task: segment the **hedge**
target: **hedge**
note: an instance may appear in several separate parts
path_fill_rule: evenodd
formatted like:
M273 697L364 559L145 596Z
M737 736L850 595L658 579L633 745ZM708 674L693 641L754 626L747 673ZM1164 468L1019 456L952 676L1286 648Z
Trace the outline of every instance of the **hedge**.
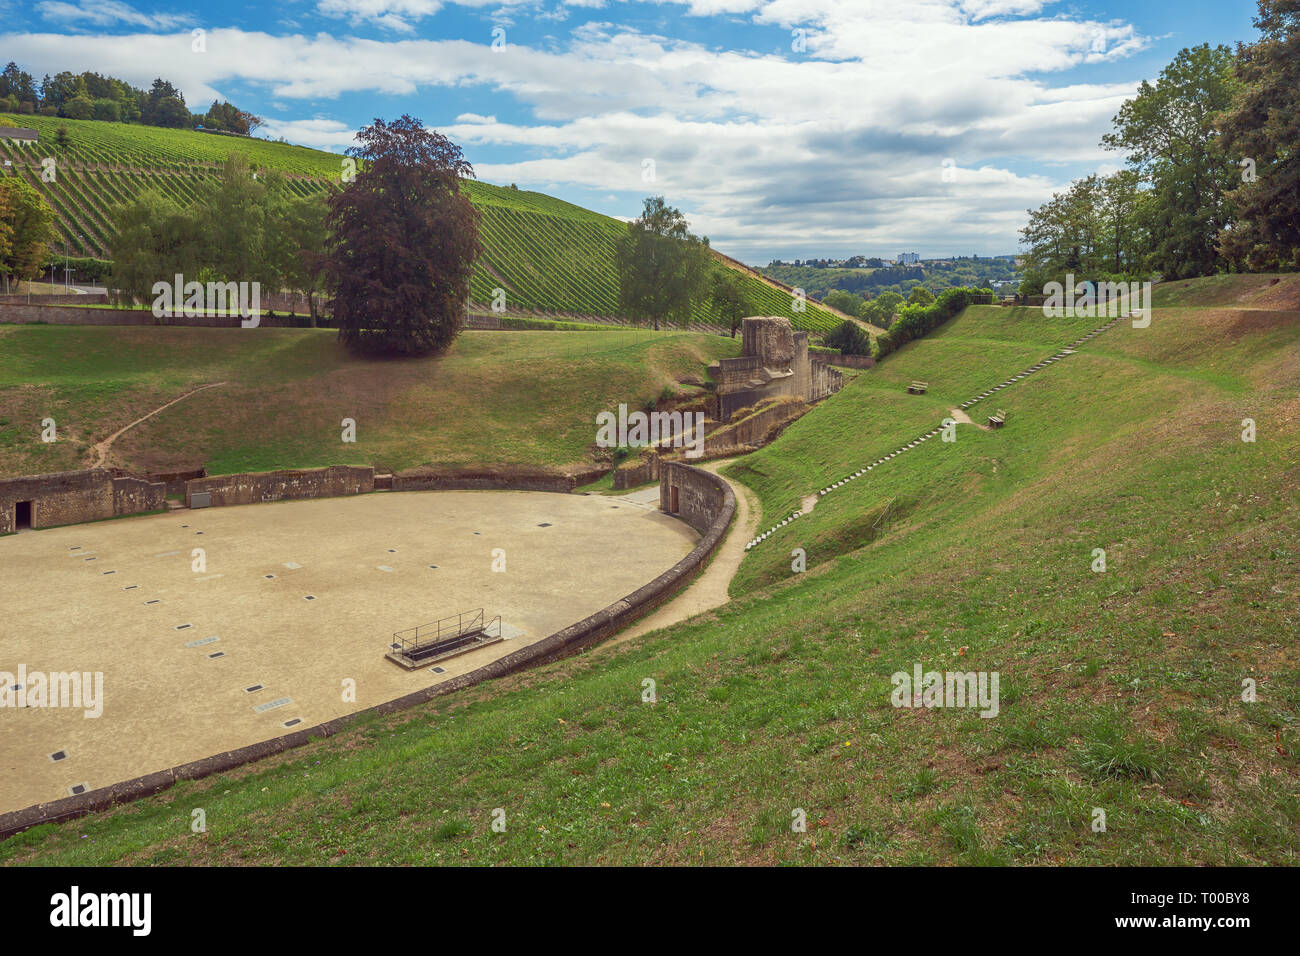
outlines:
M992 289L973 289L965 287L946 289L930 305L906 305L901 308L898 316L890 326L886 334L879 336L875 339L873 355L878 361L908 342L923 337L967 308L976 296L992 295Z

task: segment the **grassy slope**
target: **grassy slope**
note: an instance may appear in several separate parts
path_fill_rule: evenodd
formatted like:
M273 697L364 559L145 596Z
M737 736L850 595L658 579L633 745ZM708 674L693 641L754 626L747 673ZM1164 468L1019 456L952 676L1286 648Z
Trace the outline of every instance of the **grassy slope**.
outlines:
M633 331L571 332L464 332L445 356L401 362L350 358L328 330L0 326L0 476L41 473L85 467L88 446L203 383L227 382L172 407L127 432L113 445L117 461L136 469L165 471L206 465L212 473L356 463L399 469L426 463L563 465L588 461L596 412L625 402L638 408L683 377L700 377L703 364L738 351L736 340L694 333ZM39 421L48 415L58 422L60 442L42 444ZM340 443L342 418L357 421L357 444Z
M59 253L66 239L72 253L111 257L111 207L152 187L183 203L192 202L204 183L212 181L218 165L232 150L246 153L253 165L281 170L291 177L290 188L303 195L325 191L339 182L343 156L282 143L115 123L0 114L0 124L36 128L42 140L36 147L0 142L0 158L12 160L15 171L43 193L56 211ZM626 227L618 220L540 193L504 188L471 180L464 183L468 196L482 214L481 228L484 250L471 284L472 301L491 303L496 288L504 288L509 309L609 315L618 312L617 282L614 264L614 242ZM811 303L806 312L792 313L789 295L742 271L743 280L759 314L786 315L799 328L826 330L839 323L837 316ZM42 181L40 159L52 154L54 135L61 125L69 130L69 146L58 162L59 176L54 184ZM691 315L695 323L712 320L710 303L701 300Z
M1300 671L1294 654L1299 588L1300 312L1247 313L1185 306L1159 309L1149 330L1120 325L1064 361L999 394L1012 416L999 433L963 426L956 445L932 441L822 500L816 511L748 556L730 605L696 622L489 685L407 714L365 723L343 737L79 822L40 829L0 845L6 863L791 862L1172 864L1291 863L1300 855ZM931 380L932 394L910 406L922 425L943 411L945 388L959 399L1023 366L1014 337L1037 337L1030 314L973 310L933 339L909 346L789 429L741 475L779 469L782 479L759 490L766 504L819 485L833 438L854 446L853 464L915 432L888 396L912 376ZM1002 713L989 721L964 711L892 709L889 674L918 662L931 669L998 669ZM872 534L862 524L895 496L903 504ZM192 807L206 808L209 832L192 836L188 827ZM788 573L794 546L808 549L808 574ZM1258 421L1259 442L1239 441L1241 418ZM1240 703L1241 680L1259 681L1259 702ZM809 832L790 833L791 809L807 810ZM658 704L640 703L643 678L657 680ZM1108 571L1091 572L1092 548L1107 549ZM490 812L505 809L508 832L491 833ZM1107 833L1091 832L1094 807L1107 810Z

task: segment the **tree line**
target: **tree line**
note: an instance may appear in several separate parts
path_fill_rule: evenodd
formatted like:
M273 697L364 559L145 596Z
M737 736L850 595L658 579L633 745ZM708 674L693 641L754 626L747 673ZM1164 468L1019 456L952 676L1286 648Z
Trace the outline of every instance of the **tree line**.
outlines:
M479 250L478 214L459 186L474 171L457 146L408 115L389 123L379 119L357 133L359 145L346 150L357 161L357 170L342 187L324 196L301 197L291 192L280 172L253 169L241 152L229 155L217 182L207 187L197 203L183 207L156 193L146 193L114 211L112 283L119 303L149 303L155 282L170 282L175 274L202 283L254 282L271 291L289 290L306 296L313 327L323 304L332 315L343 345L357 354L419 355L445 350L463 325L470 280Z
M169 281L176 273L201 282L257 282L270 291L288 290L306 296L313 326L318 314L317 294L322 290L320 266L325 247L327 202L320 196L301 197L289 190L284 176L277 171L252 169L244 153L230 153L215 182L202 186L198 202L183 206L155 190L146 192L112 211L112 283L118 304L150 303L154 282Z
M1092 175L1079 180L1034 211L1021 233L1025 271L1021 292L1032 294L1072 273L1079 280L1122 281L1158 274L1167 280L1243 271L1290 271L1300 268L1300 61L1300 4L1293 0L1260 0L1255 25L1262 35L1256 42L1236 47L1202 45L1181 50L1154 82L1143 81L1135 97L1123 103L1101 145L1126 155L1126 168L1110 176Z
M196 128L249 135L263 124L263 119L228 102L213 101L206 113L194 113L187 107L184 94L167 80L156 78L148 90L137 88L123 80L89 71L76 74L66 71L44 76L39 85L30 74L11 61L0 74L0 111L23 115L37 115L77 119L132 123L169 128Z

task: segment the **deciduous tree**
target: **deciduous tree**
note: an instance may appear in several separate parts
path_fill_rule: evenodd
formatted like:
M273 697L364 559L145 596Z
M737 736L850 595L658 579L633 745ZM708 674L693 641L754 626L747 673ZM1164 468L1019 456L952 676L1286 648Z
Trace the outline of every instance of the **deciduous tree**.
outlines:
M724 266L718 266L714 272L711 290L711 300L716 313L734 338L744 318L753 315L755 306L747 291L740 273Z
M406 114L390 124L379 119L358 133L360 144L347 153L363 162L355 180L331 197L325 223L332 236L323 264L325 285L332 299L340 340L351 350L362 353L421 354L447 349L462 326L475 259L479 253L478 214L460 188L460 179L474 173L458 146Z
M48 203L31 185L14 177L0 178L0 270L5 276L6 287L11 276L21 279L33 279L49 256L49 248L54 236L54 213Z
M635 321L650 322L657 331L661 322L688 323L693 306L701 292L711 264L707 238L697 237L689 231L689 224L680 210L667 205L663 196L646 198L641 217L628 224L627 232L617 240L615 257L620 281L620 304L624 312Z
M1237 47L1237 75L1243 86L1235 102L1218 120L1224 154L1240 169L1239 181L1227 196L1238 209L1238 220L1223 233L1220 246L1224 255L1255 270L1300 269L1300 41L1300 0L1260 0L1255 26L1262 32L1256 43Z

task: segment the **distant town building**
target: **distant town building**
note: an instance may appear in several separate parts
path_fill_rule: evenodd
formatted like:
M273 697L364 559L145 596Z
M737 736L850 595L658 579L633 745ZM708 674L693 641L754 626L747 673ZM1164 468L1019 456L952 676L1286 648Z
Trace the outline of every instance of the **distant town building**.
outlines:
M920 261L919 253L901 253L896 260L897 264L901 265L914 264Z

